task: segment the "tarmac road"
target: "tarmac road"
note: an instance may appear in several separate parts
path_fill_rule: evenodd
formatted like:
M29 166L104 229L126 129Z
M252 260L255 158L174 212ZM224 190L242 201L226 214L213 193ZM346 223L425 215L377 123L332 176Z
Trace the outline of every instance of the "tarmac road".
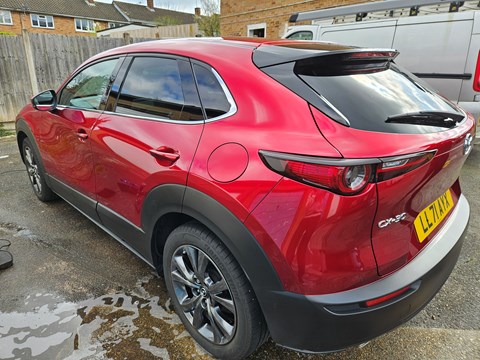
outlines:
M12 243L9 249L14 257L14 266L0 272L0 359L191 359L209 359L184 330L177 316L171 311L164 284L147 265L63 201L45 204L37 200L30 187L25 169L20 159L14 138L0 139L0 238L9 239ZM480 177L480 148L474 148L466 163L461 178L463 190L471 205L471 222L459 261L453 273L441 291L423 311L405 325L370 342L362 348L351 348L339 353L320 355L307 355L284 349L268 341L250 359L402 359L480 359L480 191L478 185Z

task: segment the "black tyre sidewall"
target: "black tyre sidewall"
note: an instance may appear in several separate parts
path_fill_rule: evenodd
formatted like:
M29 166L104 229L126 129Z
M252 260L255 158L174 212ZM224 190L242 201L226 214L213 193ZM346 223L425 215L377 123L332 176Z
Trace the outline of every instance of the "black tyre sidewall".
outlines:
M220 359L242 359L254 350L249 350L252 346L252 334L253 336L252 326L258 326L258 320L252 319L251 308L248 303L255 299L253 292L249 286L245 289L245 276L237 264L232 265L229 261L233 259L221 242L211 233L207 230L202 233L191 233L187 226L180 226L169 236L164 250L163 263L163 267L166 285L176 311L187 329L194 339L208 352ZM217 345L209 341L205 338L193 327L185 316L176 298L171 278L171 260L175 251L182 245L192 245L205 252L215 264L221 272L225 279L230 289L236 308L236 331L234 336L229 343L222 345ZM200 234L208 234L206 238ZM225 251L230 257L225 257ZM219 253L218 248L223 250ZM257 325L252 323L257 321ZM253 339L255 341L259 339Z
M33 154L35 162L38 167L38 171L40 176L40 180L42 188L42 192L38 192L33 185L30 176L27 174L31 185L34 192L38 199L44 202L54 200L56 197L55 193L48 187L45 177L45 173L41 159L36 149L28 138L25 138L22 143L22 155L24 159L25 165L28 172L28 167L27 162L25 159L26 154L24 149L28 146Z

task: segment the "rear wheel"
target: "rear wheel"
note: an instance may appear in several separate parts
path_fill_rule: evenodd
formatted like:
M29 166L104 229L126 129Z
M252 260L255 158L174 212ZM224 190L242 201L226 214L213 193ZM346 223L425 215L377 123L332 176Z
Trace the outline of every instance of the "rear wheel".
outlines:
M181 226L174 230L167 239L164 251L163 264L166 284L176 311L187 329L195 340L206 350L218 359L240 359L246 357L265 341L268 334L264 319L252 289L242 270L233 257L217 237L211 232L197 223L190 223Z
M45 173L41 165L39 156L28 138L23 139L22 147L23 157L29 178L31 184L35 194L40 201L46 202L51 201L57 198L56 194L50 189L46 183L45 178Z

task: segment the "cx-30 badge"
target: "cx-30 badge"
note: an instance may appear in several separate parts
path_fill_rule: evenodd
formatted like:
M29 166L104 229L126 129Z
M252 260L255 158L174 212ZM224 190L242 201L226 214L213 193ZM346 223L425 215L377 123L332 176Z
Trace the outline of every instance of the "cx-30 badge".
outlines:
M470 154L469 153L471 150L472 149L473 137L471 133L468 133L466 137L464 143L464 147L463 149L464 155Z
M390 218L383 220L378 223L378 227L380 228L384 228L388 226L393 223L397 223L405 219L407 215L405 212L395 216L394 218Z

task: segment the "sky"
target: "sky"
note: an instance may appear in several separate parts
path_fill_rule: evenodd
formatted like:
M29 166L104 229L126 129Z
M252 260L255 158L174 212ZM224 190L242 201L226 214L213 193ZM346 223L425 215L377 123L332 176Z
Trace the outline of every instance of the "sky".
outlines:
M173 10L191 13L194 13L194 7L201 7L201 0L155 0L155 6L160 7L167 8ZM132 3L139 3L146 4L146 0L118 0L120 1ZM99 2L111 3L113 0L95 0Z

